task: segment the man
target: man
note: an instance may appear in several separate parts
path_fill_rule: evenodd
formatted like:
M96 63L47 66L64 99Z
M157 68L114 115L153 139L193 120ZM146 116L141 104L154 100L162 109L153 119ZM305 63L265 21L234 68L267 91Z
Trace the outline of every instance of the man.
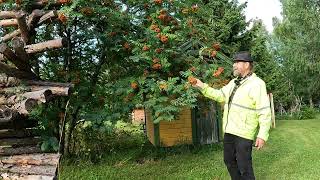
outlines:
M271 124L271 113L269 99L266 91L266 87L264 82L252 72L253 65L253 61L250 54L247 52L240 52L234 55L233 73L236 78L232 80L225 86L218 90L210 87L198 79L194 86L199 88L204 95L209 98L224 104L223 124L224 138L224 160L232 180L250 180L255 178L252 166L252 144L258 129L258 132L255 143L255 147L259 150L263 147L268 138Z

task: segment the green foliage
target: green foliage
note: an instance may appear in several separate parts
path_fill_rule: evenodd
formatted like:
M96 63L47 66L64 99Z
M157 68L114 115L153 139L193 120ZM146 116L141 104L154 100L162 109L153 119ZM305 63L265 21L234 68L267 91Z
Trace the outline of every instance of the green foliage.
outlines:
M320 85L318 78L320 67L319 59L320 55L318 50L320 46L319 41L320 37L318 32L320 12L318 11L319 5L316 1L282 0L283 12L283 21L277 20L275 22L275 27L273 39L274 50L277 60L281 66L284 77L282 78L287 87L281 96L284 100L283 105L285 109L290 109L301 102L292 101L293 98L299 98L303 103L313 105L313 102L317 102L320 96L319 91Z
M246 33L246 24L245 19L241 12L244 7L243 4L239 6L236 2L222 1L209 2L209 3L189 1L154 1L148 4L143 0L130 2L126 8L129 16L133 19L133 28L140 33L131 35L129 40L123 43L123 49L127 51L129 56L125 58L129 63L135 66L135 70L112 85L114 91L109 93L118 93L126 105L132 107L138 104L143 106L150 110L155 124L163 120L170 121L176 119L176 116L183 107L195 107L199 92L191 87L188 78L193 76L201 79L213 86L218 88L223 86L230 80L232 68L230 59L223 54L231 54L239 48L242 40ZM131 68L130 64L125 67ZM109 83L105 86L110 86Z
M134 125L120 121L113 122L109 120L93 119L92 120L86 119L82 119L77 125L74 133L73 134L73 139L71 148L74 155L84 157L82 158L88 159L94 162L100 161L104 153L111 154L116 151L120 151L125 149L136 148L142 147L146 139L145 138L140 126Z
M59 143L57 138L55 137L45 137L45 138L41 145L41 150L45 152L53 152L51 151L57 152L59 149Z
M42 141L41 144L41 150L46 152L57 151L59 150L59 127L61 118L63 118L64 114L63 108L59 106L61 105L61 99L55 99L57 100L53 101L48 104L44 104L33 110L30 114L30 120L34 120L38 121L37 131L40 132Z
M319 110L313 107L308 106L304 105L305 106L302 106L300 110L295 112L290 113L286 113L282 115L277 115L276 118L278 120L299 120L314 119L316 118L318 113L319 113Z

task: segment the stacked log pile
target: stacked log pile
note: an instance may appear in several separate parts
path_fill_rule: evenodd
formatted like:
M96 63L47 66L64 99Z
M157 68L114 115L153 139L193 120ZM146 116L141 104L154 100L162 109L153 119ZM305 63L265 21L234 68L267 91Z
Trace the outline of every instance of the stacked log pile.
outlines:
M59 38L53 39L43 42L35 43L35 38L37 34L37 28L45 25L54 21L61 21L61 14L59 14L59 10L62 6L71 2L71 0L25 0L28 4L28 12L21 7L24 0L18 0L16 3L13 10L0 10L0 28L4 33L0 39L0 178L7 179L53 179L55 175L60 156L58 153L42 153L39 147L41 140L38 134L34 130L37 122L28 121L28 116L32 109L42 103L46 103L58 96L68 96L73 85L69 83L62 83L42 81L38 73L39 65L35 55L50 50L58 49L67 46L65 38Z

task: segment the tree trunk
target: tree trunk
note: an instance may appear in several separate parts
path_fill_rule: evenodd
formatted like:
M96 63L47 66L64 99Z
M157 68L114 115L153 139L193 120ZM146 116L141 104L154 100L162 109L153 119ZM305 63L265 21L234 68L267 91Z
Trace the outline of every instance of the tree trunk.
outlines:
M309 106L310 108L314 108L314 104L311 96L309 99Z

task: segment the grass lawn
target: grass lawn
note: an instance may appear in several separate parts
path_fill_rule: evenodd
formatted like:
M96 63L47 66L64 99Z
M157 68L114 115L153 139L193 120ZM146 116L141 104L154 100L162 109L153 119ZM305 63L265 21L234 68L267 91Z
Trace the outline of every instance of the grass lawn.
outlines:
M220 180L229 179L227 171L223 163L222 154L222 145L211 145L198 148L183 147L172 149L164 149L142 148L144 150L132 149L125 152L117 153L107 156L99 164L94 164L81 160L74 162L69 162L63 159L60 169L60 179L101 179L105 180L110 179L203 179ZM257 180L275 180L284 179L293 180L298 179L305 180L320 179L320 120L283 120L277 122L277 128L272 130L269 139L265 148L260 151L254 150L253 154L255 175Z

